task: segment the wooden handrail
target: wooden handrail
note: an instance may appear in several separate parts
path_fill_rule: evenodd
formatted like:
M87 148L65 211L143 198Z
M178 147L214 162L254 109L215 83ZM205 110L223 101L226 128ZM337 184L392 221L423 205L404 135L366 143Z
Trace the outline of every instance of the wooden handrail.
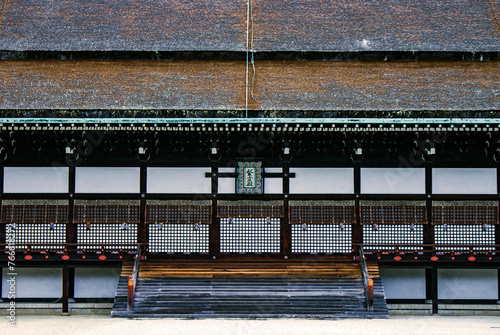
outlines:
M136 287L138 274L139 270L140 261L142 256L141 248L141 244L137 244L137 252L135 258L132 274L130 276L128 281L127 296L127 311L131 311L133 307L133 301Z
M363 246L361 244L359 251L359 257L362 274L364 288L366 300L367 310L372 312L373 308L373 301L374 297L373 284L373 279L369 276L363 250Z

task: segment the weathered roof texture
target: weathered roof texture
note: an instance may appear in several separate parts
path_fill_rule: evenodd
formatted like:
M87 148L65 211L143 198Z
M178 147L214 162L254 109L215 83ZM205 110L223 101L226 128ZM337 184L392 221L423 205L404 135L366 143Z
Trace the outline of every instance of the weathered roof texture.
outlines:
M3 15L0 19L0 49L8 50L102 51L111 50L126 51L195 50L218 51L242 50L246 36L241 33L246 27L246 14L243 1L212 0L208 1L192 0L8 0Z
M498 20L500 13L500 0L385 0L381 1L367 0L252 0L253 48L258 51L500 51L500 28ZM71 51L135 50L156 51L241 51L246 49L246 0L19 0L3 0L7 2L0 20L0 50L42 50Z
M369 111L414 110L500 110L500 62L376 62L258 61L256 65L254 88L254 100L250 97L250 110L285 110L336 111L365 110ZM238 61L18 61L0 61L0 109L157 109L240 110L245 108L245 63Z

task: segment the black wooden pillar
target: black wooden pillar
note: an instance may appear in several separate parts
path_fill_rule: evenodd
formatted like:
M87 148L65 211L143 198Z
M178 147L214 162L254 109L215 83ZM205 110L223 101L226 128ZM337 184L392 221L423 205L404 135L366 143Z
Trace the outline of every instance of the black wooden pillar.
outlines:
M4 188L4 168L1 164L0 167L0 209L2 209ZM0 223L0 244L6 243L6 224L4 223Z
M4 168L1 164L0 167L0 211L2 208L2 203L3 205L2 198L3 200L4 182ZM0 222L0 244L6 243L6 225L5 223L1 223L1 219ZM0 267L0 299L3 297L1 297L3 278L3 269L4 268ZM1 210L0 213L1 215Z
M426 286L426 299L431 301L432 305L432 314L438 314L438 274L437 265L433 265L432 267L426 268L425 272Z
M77 244L77 228L74 222L74 205L75 183L75 166L69 167L68 180L68 191L69 195L68 204L67 218L66 233L66 243L71 244ZM70 249L76 248L73 245L67 248Z
M497 223L495 226L495 243L496 245L500 245L500 224ZM497 198L499 198L500 200L500 164L498 164L497 167ZM500 201L498 204L498 208L497 209L500 216ZM500 280L500 272L499 274L499 282ZM499 291L499 296L500 294L500 289ZM496 250L497 252L500 250ZM500 300L500 295L499 298Z
M148 243L148 227L146 223L146 199L145 197L147 189L147 168L145 164L141 164L140 169L140 195L141 195L140 199L139 222L137 232L137 242L143 244Z
M69 286L68 291L68 298L70 299L74 299L75 295L75 269L74 267L70 267L68 271Z
M434 228L432 224L432 164L429 162L427 162L425 168L425 183L426 205L426 215L427 221L424 227L423 232L423 244L434 244Z
M281 253L286 256L291 253L291 228L289 218L289 201L290 177L290 172L289 163L285 161L283 164L283 196L284 194L283 203L283 218L281 221Z
M361 191L361 168L359 162L355 162L354 169L354 183L355 205L355 223L352 229L351 238L353 246L358 245L363 243L363 229L361 224L360 207L360 199L359 199Z
M218 183L218 161L212 161L211 172L211 217L212 221L210 225L209 232L209 252L212 256L216 258L220 253L220 221L217 215L217 205Z
M64 266L63 269L63 278L62 287L63 291L62 294L62 313L68 313L69 311L69 296L70 288L69 290L70 285L69 274L69 270L68 266Z

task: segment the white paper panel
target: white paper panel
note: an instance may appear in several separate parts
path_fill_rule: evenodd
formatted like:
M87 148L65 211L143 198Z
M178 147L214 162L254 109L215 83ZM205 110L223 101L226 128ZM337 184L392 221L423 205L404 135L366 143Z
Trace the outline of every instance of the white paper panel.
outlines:
M211 193L211 179L206 177L205 178L205 173L212 171L209 167L196 168L178 167L157 168L147 168L147 193L187 193L202 194Z
M432 185L434 194L497 194L497 180L496 169L492 168L435 168L432 172Z
M283 192L283 179L281 178L265 178L264 183L264 193L267 194L282 194ZM263 170L267 173L282 173L284 170L280 167L275 167L273 168L266 168Z
M425 194L425 169L421 168L361 168L361 193L370 194Z
M75 279L74 298L111 298L115 297L118 282L121 270L118 268L90 268L80 269L78 267L75 271Z
M264 185L264 193L267 194L279 194L283 193L283 179L281 178L265 178Z
M438 299L487 299L498 300L498 269L438 269Z
M218 181L218 193L225 194L235 194L235 180L237 180L233 177L234 178L219 178Z
M68 167L4 167L4 193L68 193Z
M75 188L77 193L140 193L140 169L137 167L76 167L76 179Z
M62 295L62 268L24 268L16 267L15 272L17 274L15 277L15 298L60 298ZM2 298L7 298L10 288L6 280L10 278L7 273L10 273L9 269L3 268Z
M380 272L387 300L388 299L426 299L425 269L392 268L381 268Z
M290 193L317 194L350 194L354 193L354 181L353 174L354 172L352 168L291 168L290 171L296 173L296 177L290 179Z

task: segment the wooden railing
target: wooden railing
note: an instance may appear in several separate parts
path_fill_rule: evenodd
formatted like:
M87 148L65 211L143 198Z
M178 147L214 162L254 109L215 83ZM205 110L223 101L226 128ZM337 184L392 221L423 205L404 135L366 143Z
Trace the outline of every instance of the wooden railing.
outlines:
M359 253L359 259L362 272L362 277L364 286L366 301L367 310L372 311L373 309L374 291L373 279L369 276L367 267L363 250L363 246L360 246Z
M128 281L127 302L127 311L131 311L133 307L133 303L137 280L142 253L141 244L137 244L137 252L135 258L133 269Z

